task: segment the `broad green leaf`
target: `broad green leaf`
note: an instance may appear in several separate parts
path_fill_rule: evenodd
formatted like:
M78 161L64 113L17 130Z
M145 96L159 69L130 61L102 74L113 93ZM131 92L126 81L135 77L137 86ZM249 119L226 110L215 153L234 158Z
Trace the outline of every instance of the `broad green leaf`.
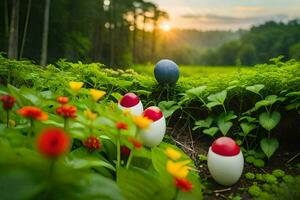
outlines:
M207 97L210 102L214 102L219 104L217 105L221 105L225 103L224 102L227 96L227 92L228 91L224 90L218 93L214 94L213 94Z
M259 93L265 86L261 84L257 84L255 85L246 87L246 91L247 90L260 95L260 93Z
M233 125L233 123L229 121L226 122L226 121L219 120L218 123L217 122L219 128L223 135L226 135L230 129Z
M242 130L245 134L246 135L256 128L257 126L253 124L247 123L243 122L245 123L241 123L240 125L242 129Z
M218 118L218 120L223 121L229 121L237 118L237 116L233 113L235 112L231 111L227 113L228 114L222 113Z
M238 122L239 121L247 120L249 123L256 122L257 122L257 119L253 117L247 116L246 116L239 118Z
M211 108L216 107L214 106L223 105L217 102L209 102L211 103L207 103L206 106L208 108L211 110Z
M218 131L220 129L216 127L214 127L207 129L203 130L203 133L209 135L213 137Z
M164 115L165 118L167 118L171 116L174 112L180 108L182 107L178 105L176 101L163 101L161 102L160 102L158 106L162 111Z
M270 113L266 112L262 113L259 115L259 122L262 127L269 131L270 131L277 126L277 125L280 121L281 117L280 113L276 111Z
M115 100L116 99L118 102L122 97L123 96L119 93L115 92L111 94L112 98L113 96Z
M186 91L186 95L187 94L191 96L195 96L197 97L201 96L207 87L208 86L198 86L200 87L193 88Z
M195 130L199 128L209 128L211 125L213 121L213 118L209 117L204 120L200 120L195 122L195 127L192 129Z
M152 174L148 171L136 168L127 170L123 168L119 168L117 172L118 180L117 184L121 189L124 196L129 200L146 200L161 199L158 197L162 194L159 193L160 191L161 184L158 178L157 178Z
M267 139L269 138L263 138L260 142L260 146L261 148L268 158L270 158L272 156L279 146L279 143L277 139L273 138Z

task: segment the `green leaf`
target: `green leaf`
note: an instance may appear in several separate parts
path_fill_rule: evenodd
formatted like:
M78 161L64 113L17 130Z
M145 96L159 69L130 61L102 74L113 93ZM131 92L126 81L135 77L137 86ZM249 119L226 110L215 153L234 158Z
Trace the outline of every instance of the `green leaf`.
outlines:
M164 115L165 118L167 118L171 116L174 112L180 108L182 107L178 105L176 101L163 101L161 102L160 102L158 106L162 111Z
M246 91L247 90L260 95L260 93L259 93L265 86L261 84L257 84L255 85L246 87Z
M267 139L269 138L263 138L260 142L260 146L262 150L266 155L269 158L273 155L279 146L279 143L277 139L273 138Z
M203 133L209 135L213 137L218 131L220 129L216 127L214 127L207 129L203 130Z
M195 122L195 127L192 129L195 130L199 128L209 128L211 125L213 121L213 118L209 117L204 120L200 120Z
M219 119L218 123L217 123L219 128L223 135L226 135L230 129L233 125L233 124L232 122L228 122L220 120Z
M197 97L201 96L207 87L208 86L198 86L200 87L193 88L186 91L186 95L187 94L191 96L197 96Z
M243 131L246 135L256 128L257 126L253 124L245 123L241 123L240 125Z
M227 113L228 114L222 113L218 118L218 120L223 121L229 121L237 118L237 116L233 113L235 112L231 111Z
M220 92L219 93L213 94L207 97L210 102L213 102L218 104L219 105L225 104L224 103L224 102L227 96L227 92L228 91L224 90Z
M148 171L136 168L133 170L131 169L127 170L123 168L119 168L117 173L118 179L118 183L117 183L121 189L123 194L127 199L134 200L142 200L140 199L146 200L161 199L157 196L160 196L160 181L152 174Z
M269 114L268 112L261 113L259 116L259 122L262 127L269 131L270 131L277 126L277 125L280 121L281 117L280 113L276 111L273 112Z

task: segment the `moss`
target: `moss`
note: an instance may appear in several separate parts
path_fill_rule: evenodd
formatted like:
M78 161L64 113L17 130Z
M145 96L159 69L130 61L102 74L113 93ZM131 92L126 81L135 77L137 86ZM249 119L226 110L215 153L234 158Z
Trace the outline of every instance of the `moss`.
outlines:
M265 182L269 183L270 184L276 184L277 183L277 179L276 176L269 174L265 174L264 177Z
M286 175L284 176L283 177L283 181L286 183L294 182L293 181L294 178L290 175Z
M255 197L259 197L262 193L262 191L260 187L256 185L251 185L253 186L249 187L248 192L251 196Z
M253 163L255 159L253 156L247 156L245 160L246 160L247 163Z
M255 167L260 167L260 168L265 166L265 164L263 160L259 159L255 159L253 163Z
M255 174L249 172L245 174L245 178L251 180L253 180L255 178Z
M256 174L255 176L256 180L260 181L264 181L264 179L263 174Z
M272 175L276 176L278 178L285 176L285 172L283 170L277 169L272 171Z
M262 185L263 190L269 192L271 191L271 186L269 184L265 183Z

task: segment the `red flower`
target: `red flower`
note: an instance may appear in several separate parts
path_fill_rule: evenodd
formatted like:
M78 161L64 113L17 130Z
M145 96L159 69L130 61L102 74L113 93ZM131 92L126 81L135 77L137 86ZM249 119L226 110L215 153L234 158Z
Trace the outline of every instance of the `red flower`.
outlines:
M121 150L120 148L121 152L121 154L124 155L129 156L131 151L128 147L124 146L121 146Z
M76 118L76 116L77 108L75 106L67 105L63 105L59 107L56 110L57 115L62 116L66 118Z
M122 130L128 130L128 124L124 122L117 122L116 125L117 129Z
M189 180L184 178L182 179L175 178L175 183L177 188L184 192L190 192L188 191L192 190L193 186L192 184Z
M49 128L45 130L38 136L37 141L37 147L39 152L45 156L51 158L55 158L60 156L68 151L70 147L70 139L68 135L61 129L57 128Z
M101 148L101 144L99 139L95 136L89 136L83 143L83 145L91 151L100 149Z
M16 100L13 96L7 95L5 95L1 97L0 99L2 102L4 111L5 110L9 110L13 108L11 107L13 107Z
M18 110L17 109L17 114L18 113L24 117L36 120L43 121L48 120L48 114L44 112L39 108L32 106L24 106L24 107Z
M69 98L68 97L64 97L60 96L62 97L57 97L56 101L61 104L67 104L69 102Z
M143 146L141 142L132 137L128 137L128 141L132 143L135 148L138 149L142 147Z

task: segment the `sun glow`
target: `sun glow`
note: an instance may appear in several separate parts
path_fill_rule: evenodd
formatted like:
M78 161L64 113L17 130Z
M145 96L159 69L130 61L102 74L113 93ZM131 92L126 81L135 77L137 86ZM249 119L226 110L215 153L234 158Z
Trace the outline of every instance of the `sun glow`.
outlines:
M164 31L165 32L169 32L172 28L170 22L164 22L160 25L160 29Z

